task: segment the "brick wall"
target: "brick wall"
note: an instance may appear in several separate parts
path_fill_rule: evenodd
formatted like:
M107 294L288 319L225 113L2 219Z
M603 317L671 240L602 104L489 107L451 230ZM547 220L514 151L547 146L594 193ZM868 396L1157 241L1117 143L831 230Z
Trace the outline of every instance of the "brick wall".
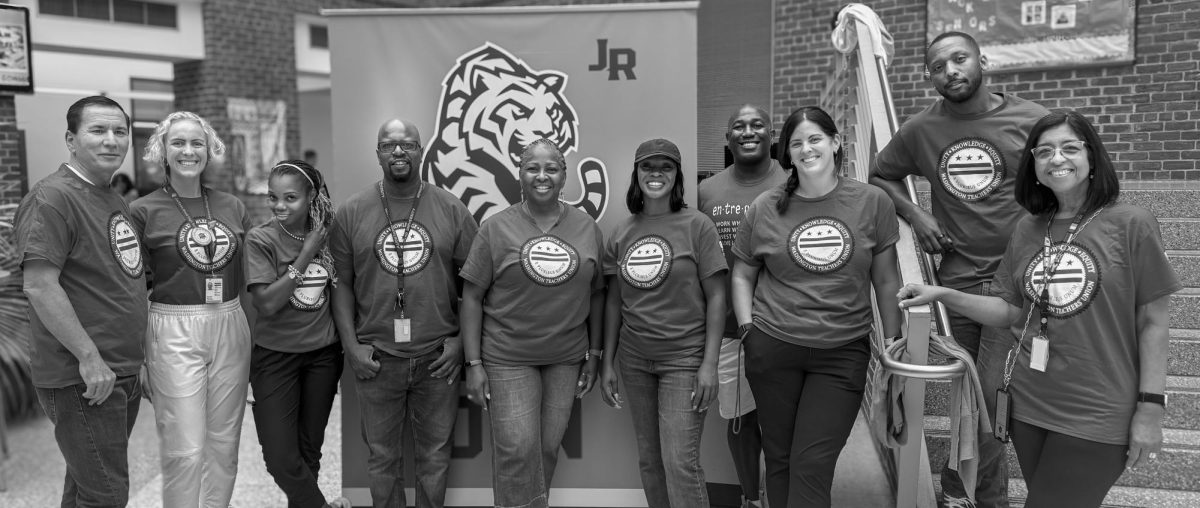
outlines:
M1010 92L1050 108L1077 108L1096 124L1124 179L1146 180L1200 180L1200 32L1200 0L1137 0L1136 55L1135 64L1083 69L1022 72L988 75L992 90ZM844 2L824 0L777 0L774 100L777 123L794 108L817 103L836 54L829 42L829 21L835 9ZM896 109L902 120L920 111L937 96L922 74L925 42L925 0L884 0L866 3L877 12L896 41L896 57L889 71Z
M18 203L28 189L26 165L24 158L22 132L16 128L16 116L15 101L11 95L0 96L0 206ZM9 215L0 209L0 221Z

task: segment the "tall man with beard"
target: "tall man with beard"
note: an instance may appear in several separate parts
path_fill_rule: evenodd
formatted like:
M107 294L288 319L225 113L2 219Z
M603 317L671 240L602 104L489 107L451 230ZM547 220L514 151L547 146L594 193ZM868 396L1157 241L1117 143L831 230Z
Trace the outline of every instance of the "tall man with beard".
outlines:
M763 192L786 183L787 174L769 154L774 134L769 115L763 108L747 104L742 106L730 117L725 137L735 162L719 173L700 182L698 189L699 209L715 222L727 263L732 267L733 257L730 248L747 207ZM756 406L745 377L745 371L737 325L730 306L727 312L719 363L719 385L718 396L721 416L730 420L727 432L727 439L747 506L760 506L760 472L761 434L758 426ZM727 274L726 281L728 291L729 278Z
M1049 112L1043 107L1010 94L990 92L982 76L987 60L970 34L949 31L936 37L926 50L926 73L941 98L906 122L876 158L869 182L882 188L893 200L897 210L912 226L923 251L943 255L938 274L944 286L975 294L989 295L992 279L1017 221L1027 213L1015 202L1013 192L1016 172L1030 127ZM952 337L976 359L989 415L995 415L995 391L1000 385L1004 358L1013 341L1009 331L985 327L951 311L949 315ZM977 507L1008 507L1004 446L989 434L980 433L978 483L974 491ZM955 470L942 468L943 507L970 506L963 482ZM924 176L930 183L933 213L929 214L909 199L902 180L909 175Z
M381 126L374 146L384 178L353 196L338 209L329 242L339 280L335 288L332 307L335 324L356 380L363 434L369 448L368 475L374 508L406 507L401 434L406 423L412 424L416 470L416 507L443 507L453 431L457 412L462 355L458 313L461 282L456 275L464 263L478 227L469 211L454 195L420 180L421 140L415 124L394 118Z

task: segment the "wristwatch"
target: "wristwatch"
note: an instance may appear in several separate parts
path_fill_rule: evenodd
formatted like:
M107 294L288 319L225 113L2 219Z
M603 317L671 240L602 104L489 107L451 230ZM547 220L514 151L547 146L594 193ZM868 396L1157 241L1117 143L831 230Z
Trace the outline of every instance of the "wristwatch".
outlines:
M1142 402L1157 404L1164 407L1167 402L1167 398L1165 394L1139 392L1137 398L1137 402L1141 403Z

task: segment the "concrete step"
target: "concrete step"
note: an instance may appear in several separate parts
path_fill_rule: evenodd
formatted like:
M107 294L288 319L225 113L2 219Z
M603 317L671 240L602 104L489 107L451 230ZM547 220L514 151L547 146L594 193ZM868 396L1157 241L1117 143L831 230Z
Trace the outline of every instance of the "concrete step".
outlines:
M1200 288L1186 287L1173 295L1170 302L1170 317L1169 326L1174 329L1200 329Z
M1181 280L1185 287L1200 287L1200 250L1167 250L1168 258L1177 275Z
M1149 210L1157 217L1200 217L1200 200L1196 199L1196 193L1200 188L1200 182L1166 181L1148 182L1121 182L1121 200Z
M1164 427L1186 430L1200 431L1200 377L1190 376L1167 376L1167 393L1169 400L1166 414L1164 418ZM950 392L950 382L946 380L933 380L926 383L926 404L925 414L930 416L947 417Z
M1194 508L1200 506L1200 492L1156 489L1121 486L1115 486L1109 492L1100 508ZM1022 478L1010 478L1009 485L1009 502L1011 508L1024 508L1028 493L1027 486ZM940 478L935 476L935 489L940 492Z
M1200 431L1164 428L1164 447L1158 454L1157 459L1137 469L1125 472L1117 481L1117 485L1142 488L1200 492ZM935 477L939 475L948 455L949 447L949 417L927 416L925 420L926 441L929 451L931 468ZM1020 478L1020 467L1010 443L1007 448L1007 457L1009 473L1012 478Z
M1200 376L1200 330L1190 329L1171 329L1170 334L1171 338L1168 351L1168 361L1167 374L1182 376Z
M1200 218L1169 218L1159 217L1160 227L1164 249L1173 250L1194 250L1200 248Z

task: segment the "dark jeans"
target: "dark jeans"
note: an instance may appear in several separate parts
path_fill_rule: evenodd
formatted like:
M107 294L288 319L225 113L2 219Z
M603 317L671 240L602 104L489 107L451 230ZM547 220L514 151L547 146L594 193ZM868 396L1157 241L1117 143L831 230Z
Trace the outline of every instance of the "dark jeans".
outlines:
M289 508L321 508L326 502L317 482L325 430L343 367L343 355L340 342L317 350L303 353L284 353L256 346L252 349L250 379L256 401L252 409L267 469L287 497Z
M1013 419L1010 428L1014 447L1028 488L1028 495L1025 508L1095 508L1100 506L1107 493L1121 475L1125 465L1127 446L1107 444L1069 436Z
M1005 358L1014 341L1009 329L985 327L957 313L949 312L951 334L955 340L975 358L984 396L984 402L990 417L995 418L996 391L1001 385ZM990 431L981 431L978 436L979 452L978 482L975 489L976 505L980 508L1008 508L1008 475L1004 444L994 438ZM967 494L958 473L944 464L941 472L942 506L966 506ZM959 290L966 293L987 296L991 296L991 281L987 281Z
M417 508L440 507L444 504L454 425L458 411L459 379L450 380L431 377L430 365L441 354L439 349L423 356L412 358L399 358L377 350L376 355L381 367L375 377L367 380L356 379L356 390L359 398L363 437L369 449L368 472L372 500L374 508L403 508L406 504L401 436L407 422L411 422L413 436L416 473L416 504Z
M139 411L142 394L137 375L117 378L111 394L102 405L92 406L83 396L88 387L82 383L61 388L37 388L36 391L43 410L54 427L55 439L67 464L61 508L109 508L126 506L129 494L128 457L128 441Z
M744 342L747 364L747 376L757 403L766 464L766 487L769 504L772 508L828 507L831 503L831 489L837 460L853 427L863 395L870 350L869 342L865 337L837 348L821 349L795 345L773 338L754 328Z
M648 360L621 352L618 363L625 395L629 403L638 447L640 474L649 508L705 508L709 506L705 477L700 462L700 446L706 412L692 411L692 401L697 371L702 362L702 353L682 358L663 361Z

